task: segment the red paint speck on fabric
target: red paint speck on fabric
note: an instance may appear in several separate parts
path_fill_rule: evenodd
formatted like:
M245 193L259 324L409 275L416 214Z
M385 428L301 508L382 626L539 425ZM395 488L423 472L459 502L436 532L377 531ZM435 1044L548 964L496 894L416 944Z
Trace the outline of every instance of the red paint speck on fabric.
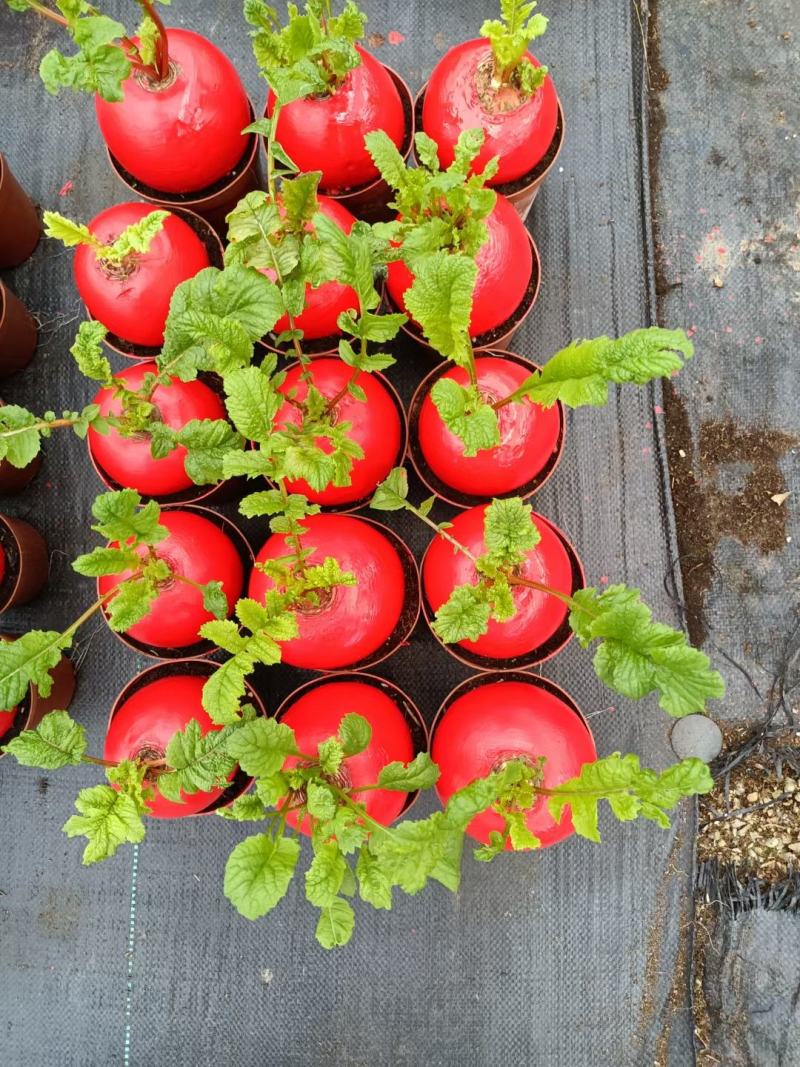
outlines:
M387 40L390 45L399 45L405 41L405 35L395 30L390 30L387 35Z
M66 196L71 193L74 187L74 183L72 179L68 179L62 186L60 190L58 195L62 197Z
M659 405L655 405L653 409L655 414L659 415L663 414L663 408Z

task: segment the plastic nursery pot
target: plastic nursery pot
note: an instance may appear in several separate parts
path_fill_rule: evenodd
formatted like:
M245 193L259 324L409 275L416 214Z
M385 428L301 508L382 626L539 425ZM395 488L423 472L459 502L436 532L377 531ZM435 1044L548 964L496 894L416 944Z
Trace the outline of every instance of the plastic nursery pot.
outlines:
M0 152L0 269L4 269L16 267L30 257L37 245L42 232L42 227L36 207L17 181L5 156Z
M555 132L545 155L533 168L514 180L491 185L495 190L503 195L513 204L514 208L524 221L527 217L540 188L554 166L563 146L565 127L564 115L560 100L557 100L558 114ZM428 83L426 82L417 95L415 101L415 125L418 130L424 130L422 115Z
M161 504L206 503L219 502L236 497L244 483L242 478L209 485L195 485L186 473L184 463L185 451L181 446L162 459L152 459L149 437L143 434L125 438L112 428L104 435L90 427L87 442L90 459L99 478L110 489L133 488L145 498L157 499ZM227 417L218 381L214 376L204 374L189 383L174 378L170 386L157 386L151 397L164 422L177 430L193 419L223 419ZM146 373L156 371L155 364L143 361L131 365L114 376L124 378L129 388L138 389ZM102 414L119 413L119 405L110 397L107 389L101 388L94 401L101 405Z
M104 758L116 761L135 758L158 759L162 757L171 738L193 719L197 721L203 735L221 728L212 722L202 707L202 691L205 681L219 665L209 660L189 659L154 665L144 670L125 686L115 701L109 716L105 741ZM186 803L175 803L157 794L150 804L152 817L172 818L211 813L229 805L248 788L252 780L238 767L227 788L192 794L182 794ZM266 714L264 706L254 689L247 683L247 700L255 706L258 714L262 716Z
M558 653L573 636L568 623L568 608L562 601L548 593L516 585L512 590L517 614L506 622L489 621L487 632L475 641L465 640L453 645L442 642L431 628L434 635L447 652L468 666L482 670L509 671L526 668L543 662ZM539 544L527 554L526 561L515 573L520 577L542 583L568 595L585 586L583 567L574 548L560 529L541 515L534 514L533 518L541 536ZM472 561L437 534L428 547L421 563L423 612L430 627L438 609L447 601L456 586L475 583L476 573ZM483 533L486 504L460 513L453 520L448 532L474 555L479 556L486 552Z
M317 671L360 670L374 666L390 656L407 641L419 618L420 606L419 572L413 554L395 532L371 519L346 515L322 513L302 520L308 532L303 540L314 549L308 560L311 564L322 564L326 556L336 559L344 572L353 572L358 583L354 586L338 586L319 598L318 604L297 611L299 636L282 643L282 662L290 666ZM256 557L256 565L264 560L286 557L290 552L283 535L271 535ZM260 602L274 584L257 568L250 578L249 595Z
M0 613L33 600L46 584L49 572L49 552L44 538L38 530L23 520L0 514Z
M75 674L72 662L63 654L61 660L51 672L52 690L48 697L43 697L35 686L30 685L27 694L20 704L15 708L0 712L0 745L6 744L23 731L36 728L44 717L52 711L68 709L75 691ZM16 639L16 635L0 633L0 641L12 641ZM5 754L0 750L0 759Z
M171 213L188 225L203 244L209 265L222 269L223 264L224 250L221 239L208 221L189 209L172 207ZM108 331L104 340L106 346L119 355L128 358L154 360L161 352L162 344L148 345L129 341L115 332ZM88 307L84 304L90 319L94 317ZM198 270L203 269L203 265L197 262ZM194 274L188 274L183 280L187 280ZM86 249L90 255L94 255L91 249Z
M221 581L231 611L240 597L254 562L253 552L245 536L231 520L208 508L185 505L162 508L161 523L169 529L171 535L157 545L156 554L169 562L174 571L200 584L215 580ZM201 592L185 583L171 581L160 593L148 615L125 633L112 631L121 642L134 651L155 659L190 659L206 656L217 650L217 646L198 637L200 626L215 616L203 609ZM100 598L130 575L125 573L97 579L97 593Z
M389 221L394 214L389 205L395 194L382 177L378 176L366 183L337 191L326 188L322 190L324 194L337 202L358 218L371 222ZM398 148L404 159L408 158L412 150L414 138L414 101L409 87L399 74L391 68L383 64L379 64L391 78L399 95L402 106L405 125L405 134Z
M42 464L43 458L40 452L25 467L19 468L14 466L7 460L0 461L0 495L12 495L20 492L28 485L38 472ZM0 407L4 406L4 402L0 398Z
M364 453L364 457L353 462L350 486L330 486L322 491L314 491L305 480L287 481L287 489L291 492L304 494L311 502L330 510L345 512L357 510L369 502L377 486L405 456L408 439L408 427L402 402L394 387L382 373L361 373L355 381L366 393L366 403L359 401L346 392L335 407L335 421L352 423L349 437L360 445ZM311 373L315 386L331 400L338 395L350 379L353 370L337 358L314 357L311 362ZM301 379L302 367L296 362L287 367L286 378L279 391L285 394L294 388L297 401L302 402L307 394L307 383ZM276 427L299 422L301 414L288 400L277 412L274 422Z
M118 162L110 150L106 149L110 164L117 176L136 196L169 209L184 208L193 212L205 219L220 235L225 236L227 231L226 216L247 193L263 187L258 150L259 144L257 135L249 134L245 151L236 166L216 182L199 191L187 193L172 193L157 189L138 180ZM249 117L242 127L254 121L255 113L252 103L248 99Z
M597 756L594 740L586 718L572 697L549 680L532 674L517 672L511 674L486 673L469 678L452 690L437 712L432 729L431 755L442 773L435 789L444 805L452 794L475 780L501 768L507 762L518 758L533 764L544 756L541 786L552 788L578 775L583 765L595 761ZM558 843L574 833L568 809L557 824L548 811L545 797L539 797L527 815L526 824L545 847ZM471 837L485 844L492 830L503 831L503 819L495 812L487 810L474 818L467 829Z
M527 400L501 407L498 412L501 445L481 451L474 457L465 457L461 440L449 430L440 417L430 394L435 382L445 376L463 385L468 383L467 371L449 364L442 364L431 371L418 386L409 405L409 455L419 477L434 494L456 507L470 507L485 499L515 496L527 499L537 492L551 477L562 456L566 431L566 416L561 401L546 409ZM538 367L518 354L488 350L476 357L476 369L481 390L488 399L509 395Z
M30 362L35 352L38 340L38 325L18 297L0 280L0 378L5 378L25 368Z
M299 751L316 752L318 744L336 734L342 718L349 713L355 713L368 720L373 730L370 744L363 752L345 759L336 777L336 784L348 788L375 783L382 768L392 761L409 762L418 754L428 750L428 731L420 711L407 694L393 684L373 674L338 672L319 679L314 679L296 689L278 708L274 718L293 728ZM410 809L419 795L418 790L410 794L380 790L370 790L360 795L355 792L354 799L363 802L369 815L384 825L389 825ZM300 832L309 833L308 820L304 820ZM286 763L290 766L299 762L298 758L289 758ZM290 814L288 820L292 826L297 823Z

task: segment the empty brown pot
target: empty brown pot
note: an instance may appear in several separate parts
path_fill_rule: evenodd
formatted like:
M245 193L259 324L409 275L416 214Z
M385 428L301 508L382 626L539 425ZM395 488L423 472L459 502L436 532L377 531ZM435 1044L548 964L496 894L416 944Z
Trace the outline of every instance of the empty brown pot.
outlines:
M38 340L38 327L33 317L14 293L0 280L0 378L5 378L21 370L29 364L35 352Z
M49 572L49 554L46 542L40 532L25 521L0 514L0 547L3 552L3 572L0 581L0 613L34 599L46 584Z
M36 207L17 181L10 168L7 159L0 152L0 270L17 266L30 257L37 245L42 232L41 222Z

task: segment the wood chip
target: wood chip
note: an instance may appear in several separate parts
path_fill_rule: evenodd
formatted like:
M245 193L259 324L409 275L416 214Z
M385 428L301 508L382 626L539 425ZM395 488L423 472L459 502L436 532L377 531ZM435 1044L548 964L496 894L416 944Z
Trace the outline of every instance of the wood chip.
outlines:
M788 498L792 494L789 492L784 492L782 493L778 493L771 495L770 499L777 505L782 505Z

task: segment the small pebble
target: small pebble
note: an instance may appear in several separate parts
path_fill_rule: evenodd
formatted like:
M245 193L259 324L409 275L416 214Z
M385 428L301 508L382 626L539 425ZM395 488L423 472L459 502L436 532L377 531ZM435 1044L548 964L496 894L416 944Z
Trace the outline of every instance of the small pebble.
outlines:
M670 739L673 750L680 759L693 757L701 759L705 762L710 762L721 752L723 741L721 730L713 720L703 714L693 714L678 720L672 730Z

